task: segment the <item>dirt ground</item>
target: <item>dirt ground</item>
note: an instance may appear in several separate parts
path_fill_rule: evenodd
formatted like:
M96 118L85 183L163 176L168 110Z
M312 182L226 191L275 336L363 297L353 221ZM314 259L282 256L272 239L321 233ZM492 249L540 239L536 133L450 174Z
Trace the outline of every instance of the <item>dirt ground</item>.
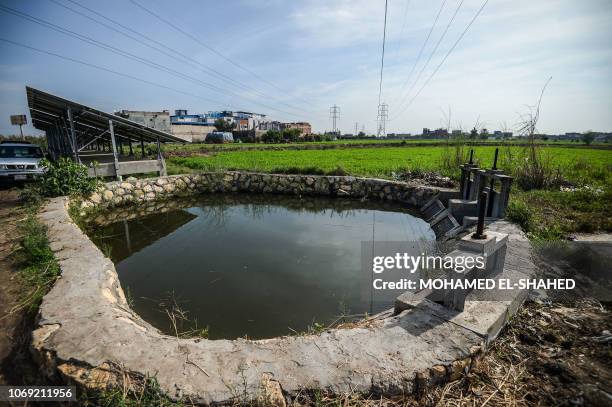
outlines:
M25 217L25 211L19 201L17 190L0 189L0 350L0 385L12 384L17 385L28 383L32 384L40 380L37 366L33 363L28 350L31 330L33 325L33 316L25 312L20 306L27 288L22 285L18 275L19 265L20 233L19 224Z
M296 402L323 405L361 405L490 406L567 406L571 405L612 406L612 317L609 310L593 299L581 299L564 302L553 302L545 298L528 302L494 342L489 352L483 356L471 371L458 380L415 396L382 399L375 396L365 398L355 395L339 398L319 394L300 397ZM28 353L29 339L34 317L18 307L26 289L20 284L17 273L19 266L17 253L20 239L18 223L25 215L16 191L0 190L0 384L28 385L45 383Z

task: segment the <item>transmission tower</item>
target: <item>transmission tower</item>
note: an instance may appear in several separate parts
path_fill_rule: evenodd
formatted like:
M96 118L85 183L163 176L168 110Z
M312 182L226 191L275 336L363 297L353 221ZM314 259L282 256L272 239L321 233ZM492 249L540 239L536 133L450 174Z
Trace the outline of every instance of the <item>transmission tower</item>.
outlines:
M357 136L358 132L358 122L355 122L355 130L354 135Z
M383 103L379 105L378 110L378 115L377 120L378 124L377 133L377 137L386 137L386 123L388 119L388 105L385 103Z
M330 118L332 119L332 123L333 133L337 133L338 129L337 128L337 120L339 117L340 109L337 105L333 105L335 106L330 107Z

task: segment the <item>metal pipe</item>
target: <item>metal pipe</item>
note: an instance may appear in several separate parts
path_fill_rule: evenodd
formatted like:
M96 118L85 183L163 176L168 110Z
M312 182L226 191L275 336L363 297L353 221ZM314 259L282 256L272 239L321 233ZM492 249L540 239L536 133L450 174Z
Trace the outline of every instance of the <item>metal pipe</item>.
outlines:
M487 216L491 216L492 214L494 199L494 185L495 181L493 177L491 175L491 179L489 189L489 201L487 213ZM494 160L492 170L492 172L497 170L497 165L499 149L500 148L496 148L495 151Z
M495 151L494 160L492 169L495 170L497 169L497 165L498 159L499 148L496 148Z
M485 212L486 206L487 196L486 192L482 191L480 195L478 205L478 219L476 232L472 236L473 239L486 239L487 237L484 231Z
M469 164L473 164L473 149L471 149L470 152L470 157Z

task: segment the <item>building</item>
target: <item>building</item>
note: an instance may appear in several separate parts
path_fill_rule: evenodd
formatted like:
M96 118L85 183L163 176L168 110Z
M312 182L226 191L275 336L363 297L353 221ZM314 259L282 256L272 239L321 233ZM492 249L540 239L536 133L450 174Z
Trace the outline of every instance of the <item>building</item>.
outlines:
M495 130L492 135L493 138L498 139L507 139L512 137L513 135L513 133L508 131L505 131Z
M169 112L166 110L160 112L150 111L121 110L114 115L125 118L131 121L145 126L151 128L162 131L167 133L171 133L171 122Z
M277 121L261 121L258 126L258 130L263 131L273 130L277 131L281 131L281 122Z
M214 120L210 120L206 115L196 114L188 114L188 111L184 109L175 110L175 115L170 116L171 130L172 134L186 141L193 142L205 142L207 135L217 130L214 125Z
M428 128L423 128L422 137L424 139L443 139L448 137L448 131L445 129L441 128L434 130L433 131Z
M312 133L312 128L310 124L311 123L303 122L291 122L289 123L282 123L281 125L282 129L299 129L301 133L302 136L309 135Z
M257 130L261 122L265 121L266 115L257 113L242 111L209 111L206 115L206 119L214 124L215 119L216 120L222 119L234 125L236 131L240 131Z

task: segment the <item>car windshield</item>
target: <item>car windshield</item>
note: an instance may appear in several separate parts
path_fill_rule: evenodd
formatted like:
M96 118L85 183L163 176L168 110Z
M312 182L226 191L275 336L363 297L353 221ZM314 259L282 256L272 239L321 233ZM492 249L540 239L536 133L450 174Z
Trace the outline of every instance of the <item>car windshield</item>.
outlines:
M38 147L34 146L0 146L0 158L42 158L43 156L42 150Z

